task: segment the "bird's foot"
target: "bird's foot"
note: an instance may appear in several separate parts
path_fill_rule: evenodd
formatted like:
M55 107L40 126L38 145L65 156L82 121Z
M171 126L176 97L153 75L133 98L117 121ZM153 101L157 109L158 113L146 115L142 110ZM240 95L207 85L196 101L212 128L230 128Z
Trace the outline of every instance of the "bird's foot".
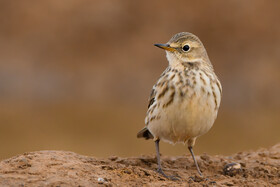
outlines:
M204 177L202 173L198 167L197 171L200 176L200 177Z
M165 174L161 168L160 168L156 170L158 171L157 172L166 178L170 180L177 181L179 180L179 176L169 176Z
M209 178L199 174L195 174L194 176L190 176L189 179L195 182L200 182L204 181L208 182L212 184L213 183L215 183L215 181L211 181Z

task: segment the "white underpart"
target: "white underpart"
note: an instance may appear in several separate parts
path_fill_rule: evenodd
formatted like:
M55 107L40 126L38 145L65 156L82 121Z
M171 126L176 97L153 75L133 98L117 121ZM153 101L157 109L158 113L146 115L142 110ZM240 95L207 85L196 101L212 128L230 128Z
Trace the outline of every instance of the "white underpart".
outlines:
M175 86L175 94L174 101L167 107L162 107L164 103L168 102L172 93L172 90L168 90L163 97L158 100L156 99L154 105L161 103L160 107L156 107L152 114L148 114L146 120L150 117L152 117L148 115L156 116L160 116L160 119L151 121L147 127L154 137L172 143L182 142L184 143L191 138L195 138L204 134L209 131L213 124L217 116L217 111L215 102L214 97L212 92L215 91L218 107L219 107L221 99L221 94L217 85L212 82L213 90L211 86L211 79L215 76L210 74L208 76L202 71L199 70L196 74L195 79L197 84L192 88L185 86L183 89L185 95L183 98L179 96L180 91L178 87ZM171 66L175 67L180 70L182 68L177 60L174 56L167 53L168 62L172 62ZM175 75L175 78L171 81L169 86L174 85L179 81L179 77ZM202 78L205 80L206 84L205 86L201 80L199 73L202 73ZM157 93L161 93L161 88L155 87L157 89ZM203 92L201 88L203 86L206 92ZM172 77L172 72L170 72L169 77ZM187 81L187 79L184 79L184 85ZM193 83L192 79L190 83Z

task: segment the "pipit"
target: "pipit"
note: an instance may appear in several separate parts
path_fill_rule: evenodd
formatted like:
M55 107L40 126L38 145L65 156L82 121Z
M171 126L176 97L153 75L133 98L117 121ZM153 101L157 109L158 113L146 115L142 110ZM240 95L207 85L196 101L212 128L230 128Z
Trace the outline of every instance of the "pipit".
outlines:
M160 161L159 144L160 140L171 143L186 143L194 161L198 173L202 176L201 172L193 152L193 147L197 138L209 131L216 119L221 100L222 88L220 82L214 72L214 70L206 51L202 43L197 36L187 32L182 32L175 35L165 44L156 44L154 45L165 50L169 65L161 75L158 81L153 87L149 101L148 109L145 120L146 125L137 135L138 138L153 139L155 142L158 166L158 172L168 178L172 178L163 172Z

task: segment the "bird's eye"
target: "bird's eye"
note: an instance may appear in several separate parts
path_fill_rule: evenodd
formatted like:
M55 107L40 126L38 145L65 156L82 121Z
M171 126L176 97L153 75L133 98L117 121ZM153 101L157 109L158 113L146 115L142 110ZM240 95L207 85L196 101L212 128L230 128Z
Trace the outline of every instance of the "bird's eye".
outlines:
M182 49L184 49L182 50L186 52L189 51L190 47L189 45L188 45L184 45Z

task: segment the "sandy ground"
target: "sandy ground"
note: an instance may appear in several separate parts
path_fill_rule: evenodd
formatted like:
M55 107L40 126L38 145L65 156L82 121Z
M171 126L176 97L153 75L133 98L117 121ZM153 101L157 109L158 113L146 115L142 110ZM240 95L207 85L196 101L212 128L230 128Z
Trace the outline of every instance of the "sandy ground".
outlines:
M155 155L144 155L137 157L123 158L115 156L107 158L97 158L80 155L72 152L62 151L42 151L26 153L4 160L0 162L0 186L77 186L203 186L276 186L280 186L280 143L268 149L260 149L256 151L241 152L230 156L210 156L206 154L196 156L204 176L200 177L197 173L190 155L175 157L171 157L163 156L163 167L168 175L174 175L179 177L179 181L172 181L165 178L155 172L157 167ZM230 163L237 163L231 167Z

